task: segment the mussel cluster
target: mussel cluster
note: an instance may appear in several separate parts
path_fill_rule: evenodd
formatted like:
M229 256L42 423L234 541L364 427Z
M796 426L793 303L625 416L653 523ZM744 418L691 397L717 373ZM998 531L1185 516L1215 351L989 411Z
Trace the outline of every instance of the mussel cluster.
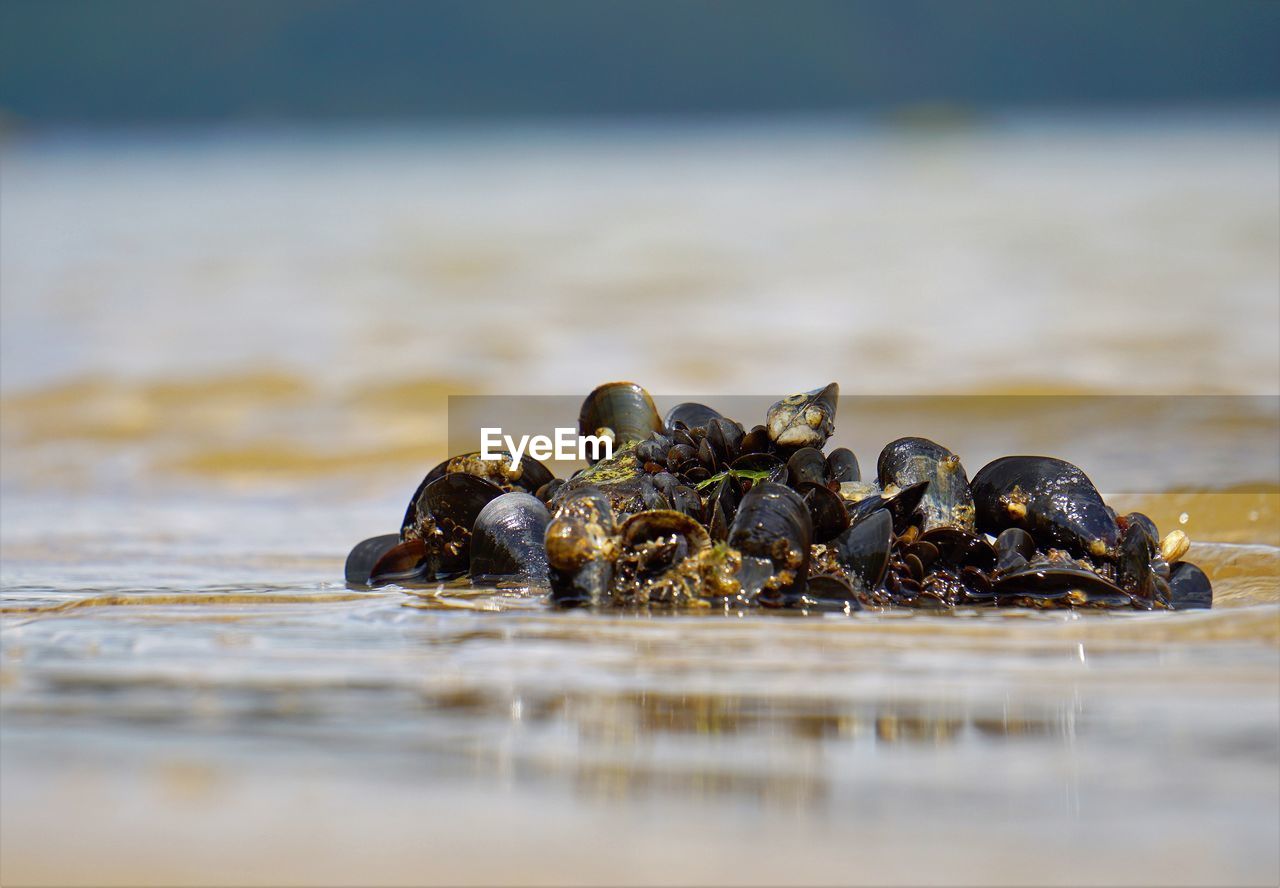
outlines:
M477 582L512 580L549 589L552 602L565 606L650 605L835 609L988 606L1178 609L1211 607L1213 590L1203 571L1182 559L1191 543L1180 529L1161 537L1152 519L1140 513L1116 515L1081 469L1058 458L1012 455L990 462L970 480L956 453L919 436L896 439L879 453L874 479L863 480L856 455L844 447L823 451L833 431L838 398L836 383L773 403L763 423L749 428L700 403L681 403L661 418L648 392L634 383L607 383L589 394L578 417L580 434L610 437L614 454L560 480L535 458L484 460L474 453L453 457L428 472L409 503L399 532L365 540L353 548L346 563L346 580L355 585L434 581L467 575Z

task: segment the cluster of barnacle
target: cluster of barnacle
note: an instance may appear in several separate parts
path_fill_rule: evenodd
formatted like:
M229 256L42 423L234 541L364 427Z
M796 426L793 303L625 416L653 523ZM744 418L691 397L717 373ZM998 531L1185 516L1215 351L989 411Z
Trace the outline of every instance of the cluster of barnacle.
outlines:
M875 478L863 481L857 457L845 447L823 452L834 429L838 385L783 398L769 408L764 423L748 428L704 405L684 402L660 417L649 394L633 383L608 383L587 396L578 418L581 434L609 437L615 446L613 454L562 480L533 458L484 460L476 452L451 458L430 471L412 496L399 532L363 540L349 554L345 576L353 585L433 581L466 575L479 582L513 579L548 588L551 601L564 605L764 606L810 608L1005 606L1176 609L1212 606L1212 588L1203 571L1183 559L1190 541L1177 529L1162 538L1152 520L1139 512L1117 516L1082 470L1062 460L1040 456L1006 456L987 464L970 480L957 455L933 441L911 436L890 442L878 455Z

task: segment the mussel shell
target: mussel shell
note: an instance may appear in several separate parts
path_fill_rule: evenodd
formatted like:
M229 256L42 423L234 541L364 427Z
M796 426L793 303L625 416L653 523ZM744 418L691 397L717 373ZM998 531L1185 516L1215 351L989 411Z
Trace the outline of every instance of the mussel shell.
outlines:
M559 505L547 526L544 539L549 566L560 571L574 572L589 561L604 557L610 539L617 531L609 497L597 488L585 486L573 490Z
M514 471L509 467L512 455L506 450L498 452L500 457L496 460L483 460L479 450L451 457L436 465L424 478L415 494L415 498L427 484L447 474L460 473L472 474L506 489L521 489L533 493L554 479L554 475L543 463L527 454L522 455Z
M786 482L788 477L788 470L786 464L772 454L764 453L749 453L741 456L730 464L729 468L735 472L766 473L763 479L781 484Z
M846 577L835 574L820 574L808 579L805 598L820 606L833 604L848 610L862 610L862 605L853 586Z
M828 477L826 458L819 449L811 447L804 447L794 452L787 461L787 483L798 491L803 484L812 484L825 485Z
M1010 456L994 460L977 473L971 485L979 530L995 535L1010 527L1019 527L1031 534L1040 548L1064 548L1078 555L1109 557L1114 555L1119 535L1116 518L1087 476L1078 467L1059 459L1037 456Z
M813 530L808 508L798 493L783 485L767 480L754 485L743 497L729 531L728 543L744 554L769 559L778 571L793 571L793 581L780 590L785 593L802 591L807 573Z
M1135 524L1143 528L1152 543L1153 547L1159 547L1161 537L1156 524L1151 518L1141 512L1132 512L1120 519L1120 525L1126 528Z
M655 432L635 446L635 452L639 460L646 464L651 463L662 465L666 463L666 455L674 444L673 440L668 436Z
M883 497L883 506L892 515L895 533L902 534L912 523L922 500L929 487L929 482L925 481L900 490L892 496Z
M838 404L839 386L834 382L822 388L790 396L780 400L769 408L766 419L766 426L770 440L777 446L787 448L812 446L820 449L834 430L834 420Z
M856 456L849 448L840 447L832 450L827 457L827 479L840 483L861 481L860 468Z
M611 549L616 528L609 497L596 487L582 486L570 491L559 505L547 526L544 539L548 562L552 602L564 606L573 606L593 603L606 597L612 574Z
M458 472L443 475L426 484L406 514L406 521L401 530L402 539L408 540L416 536L422 536L423 529L430 524L435 530L427 541L428 550L438 550L439 562L438 571L446 574L464 572L468 569L470 532L476 518L487 503L503 493L499 487L474 475Z
M417 581L434 578L439 572L440 559L438 549L427 545L423 539L412 539L399 543L386 551L379 557L370 570L368 583L375 584Z
M545 535L551 516L544 504L530 494L511 492L493 499L481 510L473 526L470 549L470 574L473 581L518 576L534 582L545 582L548 570Z
M608 436L612 438L614 455L622 447L644 440L653 432L662 432L663 424L651 397L641 386L630 382L613 382L601 385L591 392L583 402L579 416L579 434L585 436Z
M809 510L813 528L813 541L817 543L825 543L842 533L849 525L849 515L842 499L834 492L821 484L806 484L802 489L802 497Z
M637 545L673 535L682 537L687 543L691 554L711 546L710 538L705 528L694 518L682 512L673 510L652 510L635 514L626 520L619 529L619 538L624 549L634 549Z
M948 449L928 439L917 437L904 437L889 443L882 451L877 461L878 481L882 488L894 486L904 489L926 481L929 485L920 501L921 531L928 531L942 526L967 531L975 530L974 505L968 478L958 457Z
M996 569L1003 572L1020 568L1029 562L1035 553L1036 549L1035 541L1026 531L1016 527L1010 527L1001 532L996 539L995 547L997 555Z
M982 536L974 532L944 526L925 531L918 539L918 544L928 545L933 547L937 553L936 559L939 563L959 567L970 566L985 571L989 571L995 568L998 556L996 549Z
M720 418L711 421L708 425L706 439L714 449L721 462L730 462L738 457L740 453L740 449L745 433L741 425L731 420Z
M1192 562L1176 562L1172 567L1169 582L1169 606L1175 610L1212 608L1213 593L1210 581L1201 569Z
M703 516L703 506L701 496L693 488L683 485L679 485L672 491L670 507L674 510L682 512L697 520L701 520Z
M888 567L893 541L893 518L886 509L880 508L867 515L847 529L828 544L840 564L868 591L877 589L883 581Z
M368 538L356 544L349 553L344 566L344 574L347 584L362 585L368 583L374 566L384 555L401 543L401 538L397 532Z
M769 436L768 431L764 425L757 425L746 431L739 447L740 454L761 453L767 453L773 451L773 443Z
M1092 571L1074 564L1043 563L1026 565L1003 574L994 580L992 587L998 601L1004 602L1010 599L1026 598L1041 601L1058 601L1073 593L1084 597L1086 602L1115 606L1129 603L1132 599L1123 589Z
M672 407L663 419L663 426L669 432L675 427L675 422L682 422L685 429L708 429L711 421L722 418L721 414L712 408L696 402L682 402Z
M1152 559L1157 544L1151 539L1146 528L1140 523L1135 523L1128 526L1121 536L1117 561L1117 584L1123 589L1141 602L1149 604L1156 598L1155 578L1152 568Z

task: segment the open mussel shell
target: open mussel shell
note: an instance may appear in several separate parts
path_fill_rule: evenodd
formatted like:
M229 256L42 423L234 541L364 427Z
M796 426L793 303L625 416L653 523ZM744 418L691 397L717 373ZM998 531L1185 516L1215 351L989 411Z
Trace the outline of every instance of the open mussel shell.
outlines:
M840 496L825 486L818 484L806 484L801 489L802 497L809 511L813 528L813 542L818 543L825 543L842 533L849 525L849 515L844 503Z
M708 429L711 421L723 418L719 412L708 406L694 402L682 402L672 407L663 419L663 426L668 434L677 428L676 423L680 423L684 429Z
M894 537L893 518L886 509L880 508L867 515L844 531L828 544L838 561L861 585L863 589L870 591L879 587L883 581L888 567Z
M827 466L827 479L837 483L856 482L861 480L859 464L855 454L847 448L841 447L832 450L826 458Z
M1175 610L1212 608L1213 592L1209 579L1199 567L1189 562L1178 562L1172 566L1169 582L1169 606Z
M784 594L803 592L813 535L812 521L806 503L795 491L781 484L765 481L755 485L743 497L729 531L728 543L745 555L770 559L779 578L778 591Z
M979 530L995 535L1010 527L1019 527L1031 534L1040 548L1064 548L1079 556L1112 557L1120 536L1117 521L1088 477L1076 466L1056 458L1037 456L1010 456L995 460L978 472L971 485Z
M344 575L347 583L358 585L366 584L370 579L374 565L388 552L400 544L401 540L398 532L368 538L355 545L350 552L345 562Z
M682 538L687 543L687 554L693 554L709 547L711 543L708 533L700 522L686 513L668 509L640 512L627 519L618 530L623 549L634 549L640 544L674 536Z
M479 581L518 577L537 583L546 581L548 568L545 542L546 528L550 521L550 514L542 502L530 494L513 492L492 499L479 513L473 526L470 547L470 576Z
M600 436L612 438L614 454L622 447L642 441L653 432L663 432L663 424L651 397L641 386L630 382L613 382L599 386L589 394L582 404L579 416L579 433L584 436Z
M821 449L834 430L834 421L838 403L839 389L838 384L833 382L822 388L790 396L775 403L768 410L765 423L770 440L779 447L786 448L814 447Z
M945 447L925 438L905 437L891 442L882 451L877 461L878 481L882 488L908 488L923 482L929 482L918 506L922 532L945 526L965 531L975 530L974 505L968 478L958 456Z

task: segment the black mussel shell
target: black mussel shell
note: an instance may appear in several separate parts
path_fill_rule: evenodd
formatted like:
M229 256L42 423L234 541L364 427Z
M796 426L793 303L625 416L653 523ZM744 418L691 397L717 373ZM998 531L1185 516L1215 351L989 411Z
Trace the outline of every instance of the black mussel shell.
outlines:
M764 453L748 453L733 461L729 468L735 472L756 474L761 473L766 473L762 480L771 481L777 483L786 483L788 472L786 464L772 454Z
M676 511L682 512L698 520L702 518L703 510L701 497L693 488L683 485L678 485L673 491L671 497L671 508Z
M707 429L711 421L722 418L720 413L712 408L696 402L683 402L672 407L667 413L663 420L664 427L668 430L673 429L675 422L682 422L685 429Z
M820 605L827 604L835 604L846 610L861 610L862 606L855 589L846 577L836 574L821 574L808 579L805 597Z
M362 541L354 546L347 557L344 570L345 579L347 583L358 585L366 584L369 580L374 566L384 555L400 543L401 539L399 533L391 533L369 538Z
M1117 584L1141 603L1149 605L1155 600L1156 594L1155 576L1152 570L1152 560L1157 544L1153 542L1144 526L1140 522L1130 525L1121 535L1117 565Z
M740 454L761 453L768 453L773 451L773 445L765 425L757 425L745 432L739 447Z
M1000 575L991 585L999 603L1008 603L1012 600L1023 599L1046 602L1058 601L1072 594L1084 603L1111 606L1129 605L1132 599L1125 591L1097 573L1075 564L1061 563L1032 563Z
M1212 608L1213 592L1209 579L1199 567L1191 562L1176 562L1172 567L1169 582L1169 604L1174 610Z
M900 490L892 496L883 497L883 507L889 511L893 519L895 533L902 534L912 524L921 502L929 486L929 482L925 481Z
M662 432L663 424L651 397L641 386L630 382L614 382L601 385L591 392L584 401L579 414L579 434L585 436L603 436L612 438L614 453L623 447L644 440L653 432Z
M1004 572L1014 570L1027 564L1035 554L1036 548L1035 540L1026 531L1016 527L1010 527L1001 532L996 539L995 547L997 555L996 570Z
M612 564L607 556L616 527L609 499L601 490L592 486L583 486L569 493L559 506L547 526L544 539L548 562L553 602L565 606L588 604L601 600L607 593L612 576Z
M542 502L529 494L512 492L493 499L481 510L473 526L470 548L470 573L473 580L489 580L506 577L521 577L534 582L544 582L547 577L547 559L545 543L546 528L550 520L550 514Z
M967 476L958 456L935 442L919 437L904 437L891 442L882 451L877 461L878 481L882 488L894 486L904 489L925 481L929 484L919 504L922 532L941 527L949 527L965 531L975 530L973 499Z
M838 384L833 382L823 388L790 396L775 403L768 410L765 424L771 441L779 447L787 448L814 447L821 449L833 431L839 392Z
M1115 515L1105 504L1091 481L1079 468L1062 460L1037 456L1010 456L994 460L977 473L971 485L975 503L978 527L985 533L998 534L1008 527L1019 527L1031 534L1040 548L1064 548L1078 555L1112 557L1120 535Z
M809 510L813 528L813 542L818 543L826 543L840 534L849 526L849 516L843 500L834 492L821 484L807 484L801 489L803 499Z
M880 508L863 517L828 544L838 561L860 584L863 589L870 591L877 589L883 581L888 567L894 534L892 516L886 509Z
M655 473L652 477L653 483L658 490L669 497L673 492L676 487L680 486L679 479L674 475L666 471Z
M1153 548L1158 548L1161 538L1157 526L1151 518L1141 512L1132 512L1122 517L1119 521L1121 527L1126 528L1135 524L1141 526L1151 541Z
M998 556L996 549L982 536L974 532L943 526L924 532L918 539L918 544L931 545L937 552L936 560L940 563L957 567L970 566L985 571L989 571L995 568Z
M739 456L741 446L745 433L741 425L734 421L722 418L718 418L711 421L708 425L706 439L711 445L721 462L730 462Z
M842 447L833 449L827 457L827 480L840 483L861 481L860 468L855 454L847 448Z
M434 548L430 547L421 539L411 539L400 543L383 553L370 569L369 583L376 584L418 581L435 577L439 571L439 552Z
M808 507L796 492L781 484L764 481L754 485L743 497L729 531L728 543L743 554L768 559L773 563L776 573L789 575L789 582L783 581L778 591L784 594L803 592L807 572L813 533Z
M635 452L642 465L652 463L660 466L665 464L667 454L674 444L673 440L668 436L655 432L643 441L636 445Z
M644 509L661 509L669 507L670 503L666 495L656 487L652 476L646 476L640 479L640 499Z
M825 485L828 477L826 458L821 451L812 447L804 447L794 452L787 461L787 483L798 491L803 484Z

